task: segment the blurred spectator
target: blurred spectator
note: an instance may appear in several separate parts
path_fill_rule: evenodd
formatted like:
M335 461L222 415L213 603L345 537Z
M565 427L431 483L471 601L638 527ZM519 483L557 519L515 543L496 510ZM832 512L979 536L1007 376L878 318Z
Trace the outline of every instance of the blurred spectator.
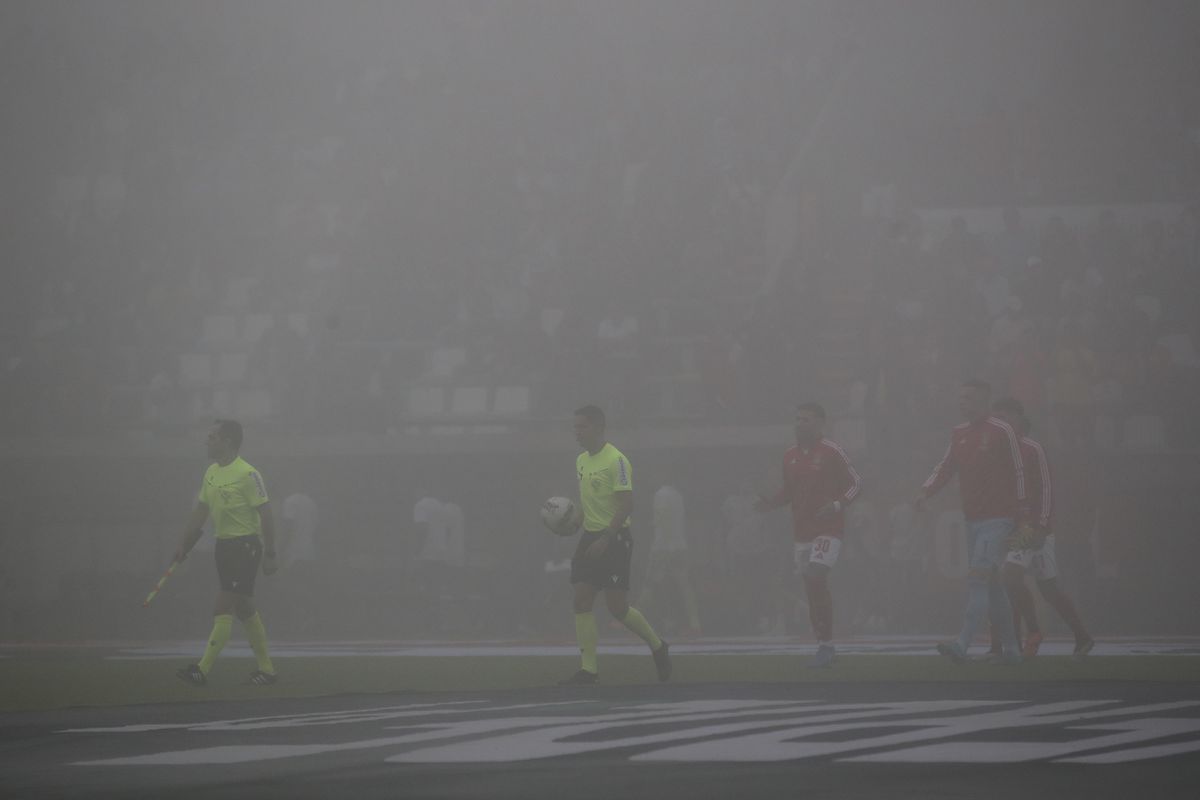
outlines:
M1054 372L1052 402L1054 420L1062 446L1066 449L1087 450L1093 445L1093 386L1098 374L1097 359L1092 350L1085 346L1079 324L1073 320L1066 320L1059 331L1056 349L1054 355Z
M654 494L652 507L653 533L644 588L639 601L640 607L651 609L662 619L674 595L682 607L683 624L666 624L666 631L677 630L685 637L700 635L701 629L698 605L690 577L688 543L684 500L681 492L673 486L663 485Z
M643 386L641 380L641 348L640 326L631 304L635 298L614 296L609 298L596 328L594 345L600 359L594 366L604 375L599 388L604 393L606 406L615 413L629 419L637 418L642 404Z
M467 564L465 517L463 510L457 503L448 501L443 504L442 511L445 518L446 532L446 556L445 563L456 570L459 570Z
M976 288L982 298L986 312L993 319L1012 311L1020 309L1020 304L1010 290L1010 282L1008 276L997 268L995 262L988 256L983 256L977 261Z
M1075 274L1081 262L1081 257L1076 236L1060 215L1054 214L1049 217L1041 233L1040 256L1051 272L1066 275Z
M1094 228L1088 240L1087 255L1090 264L1100 275L1106 283L1119 284L1125 273L1129 270L1131 261L1131 247L1128 239L1118 223L1117 218L1112 209L1104 209L1097 214Z
M791 557L792 543L790 532L778 518L760 514L754 511L757 494L750 479L742 479L736 491L726 496L722 504L721 511L725 526L725 542L732 600L736 607L735 617L740 629L784 635L793 621L795 598L782 588L785 581L793 581ZM778 480L773 469L769 474L769 480Z
M639 322L627 305L615 299L609 302L608 307L598 323L596 331L596 339L602 353L612 356L631 356L636 354L638 344Z
M977 261L983 250L982 244L977 236L969 231L966 220L961 216L954 216L950 222L950 229L938 248L938 257L944 270L950 268L954 265L973 263ZM1001 261L1001 268L1008 265Z
M718 325L711 334L705 337L699 346L698 367L708 406L707 411L712 417L726 417L741 405L743 388L738 379L738 362L743 354L743 347L726 325Z
M445 518L442 503L425 490L418 490L419 498L413 507L411 536L401 549L406 564L410 569L414 566L416 560L423 557L426 552L436 556L437 561L443 560L446 550Z
M1046 409L1045 394L1045 384L1050 368L1049 360L1041 349L1033 322L1027 319L1019 323L1015 339L1000 353L1007 384L1007 394L1020 400L1028 414L1037 419L1042 419Z
M996 237L992 248L995 260L1000 270L1011 276L1020 273L1027 265L1029 259L1035 255L1033 242L1022 221L1020 210L1013 206L1005 206L1002 212L1003 228Z
M286 616L281 622L285 630L308 636L314 635L331 616L323 600L327 579L329 575L328 564L319 557L318 534L319 517L316 504L310 496L302 492L295 492L284 498L281 507L277 548L285 580L281 581L279 591Z
M1191 367L1182 367L1173 362L1170 351L1162 344L1151 347L1147 357L1144 380L1132 389L1128 405L1130 413L1152 415L1163 420L1164 446L1178 448L1194 446L1196 426L1192 421L1196 402L1200 397L1197 368Z
M280 539L279 546L281 567L289 570L294 567L310 571L318 560L318 544L317 539L318 517L317 506L311 497L301 492L296 492L287 496L282 502Z
M1021 303L1022 307L1038 327L1052 326L1057 323L1062 279L1062 275L1052 262L1048 262L1037 256L1030 256L1020 268L1014 271L1012 290Z
M462 510L456 503L444 502L426 494L415 504L413 517L420 548L409 572L411 583L407 597L419 607L420 624L426 633L439 633L447 630L452 605L462 597L465 560L465 543L464 516Z

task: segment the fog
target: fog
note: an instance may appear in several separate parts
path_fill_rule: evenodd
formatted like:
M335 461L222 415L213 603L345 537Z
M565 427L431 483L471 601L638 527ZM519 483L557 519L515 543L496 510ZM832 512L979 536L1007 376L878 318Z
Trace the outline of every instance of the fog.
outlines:
M1193 2L785 2L658 0L460 2L6 2L0 8L4 284L0 297L0 499L0 641L200 638L216 589L210 533L146 611L138 606L172 558L206 469L205 436L215 418L237 418L246 428L242 456L261 471L283 539L279 574L259 578L256 596L273 640L470 638L570 640L573 633L566 562L575 544L543 529L537 513L547 496L577 496L573 409L597 403L634 472L632 600L666 636L811 635L785 509L755 516L749 504L778 489L797 403L816 401L863 479L832 580L837 637L951 633L960 623L966 566L957 488L950 485L920 514L909 504L947 447L961 381L975 377L1022 401L1053 468L1059 577L1096 634L1200 633L1196 524L1200 503L1200 329L1200 5ZM669 484L682 494L692 609L653 545L655 492ZM1066 632L1051 610L1042 612L1048 631Z

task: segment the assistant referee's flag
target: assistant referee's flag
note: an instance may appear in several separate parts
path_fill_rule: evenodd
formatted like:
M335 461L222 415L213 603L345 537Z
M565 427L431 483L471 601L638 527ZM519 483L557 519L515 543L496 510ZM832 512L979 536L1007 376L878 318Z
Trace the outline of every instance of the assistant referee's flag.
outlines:
M149 593L143 603L143 607L147 607L159 592L178 566L180 562L174 559L170 565L151 591Z

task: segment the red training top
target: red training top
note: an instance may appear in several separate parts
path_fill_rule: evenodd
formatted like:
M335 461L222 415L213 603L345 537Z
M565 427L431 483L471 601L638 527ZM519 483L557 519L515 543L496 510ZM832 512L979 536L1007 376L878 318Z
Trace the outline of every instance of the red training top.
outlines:
M1021 456L1017 437L1011 426L997 418L990 416L977 421L961 424L953 429L950 443L943 458L923 486L924 497L932 497L957 473L960 479L960 492L964 517L969 521L1002 518L1016 519L1023 518L1026 497Z
M808 543L818 536L841 537L844 529L844 508L859 495L862 480L840 446L828 438L822 438L806 449L798 445L792 447L785 452L782 466L783 486L768 502L774 506L790 503L793 518L795 541ZM820 520L815 516L819 508L836 501L840 503L841 509Z

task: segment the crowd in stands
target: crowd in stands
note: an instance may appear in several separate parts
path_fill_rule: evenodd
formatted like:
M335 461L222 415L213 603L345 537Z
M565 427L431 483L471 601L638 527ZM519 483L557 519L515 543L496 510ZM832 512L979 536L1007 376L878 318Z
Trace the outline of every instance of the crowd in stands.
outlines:
M1073 206L1180 195L1188 175L1187 108L1151 130L1106 119L1101 140L1146 155L1107 183L1091 178L1107 151L1070 160L1055 89L1009 104L991 99L952 124L926 110L889 120L893 142L864 121L847 85L887 70L887 50L867 35L853 10L731 9L683 19L660 9L637 12L638 39L601 13L501 13L493 8L431 7L399 44L363 23L270 19L249 9L210 25L228 26L226 45L214 48L185 10L136 8L108 17L84 11L54 31L72 49L66 67L83 74L63 99L64 122L40 148L17 182L36 199L20 210L23 249L5 314L3 376L10 433L180 429L228 413L287 430L315 426L330 432L397 433L422 420L560 417L582 397L594 398L623 419L778 422L798 394L824 396L833 408L873 419L872 437L896 445L912 418L942 415L945 380L981 373L995 378L1069 439L1094 436L1095 419L1145 415L1164 419L1170 444L1191 441L1184 408L1193 396L1188 269L1196 268L1196 207L1147 219L1134 230L1108 212L1084 221L1031 217L1058 189ZM844 366L856 374L861 404L843 402L852 380L825 381L823 331L842 322L828 292L837 273L853 274L868 302ZM924 230L914 206L996 205L1013 204L1001 229L986 233L956 219L945 234ZM912 195L883 222L859 218L856 197L877 172L910 181ZM695 70L680 53L689 42L707 47ZM914 159L934 142L944 162ZM97 68L115 47L122 64Z
M1039 428L1061 448L1115 447L1196 449L1200 436L1189 412L1200 397L1200 356L1195 349L1200 308L1193 286L1197 264L1197 219L1193 210L1177 208L1150 214L1136 224L1120 224L1113 210L1104 208L1076 227L1051 210L1035 221L1013 206L994 213L991 234L973 231L961 214L950 217L943 236L929 237L916 215L891 223L879 238L872 273L876 276L868 317L869 367L865 374L867 413L886 442L881 452L904 452L922 426L939 430L952 415L953 386L965 376L978 375L991 379L998 394L1019 398Z

